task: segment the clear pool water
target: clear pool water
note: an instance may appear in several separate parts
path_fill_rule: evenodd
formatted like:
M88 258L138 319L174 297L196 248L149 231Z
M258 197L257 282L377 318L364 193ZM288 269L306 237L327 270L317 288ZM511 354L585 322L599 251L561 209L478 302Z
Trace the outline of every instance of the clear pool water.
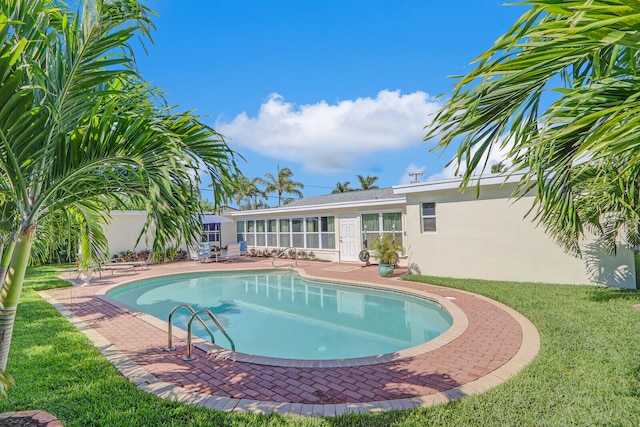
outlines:
M171 310L178 304L189 304L195 309L208 308L214 313L235 343L236 351L268 357L317 360L353 358L390 353L418 345L439 336L451 326L452 319L448 312L438 304L421 298L400 293L308 280L292 272L254 271L250 272L218 272L205 275L187 275L158 278L114 289L106 295L131 307L166 321ZM174 325L186 330L189 316L186 310L178 310L174 316ZM217 345L230 349L228 341L209 320ZM194 333L205 339L209 338L197 322L193 322Z

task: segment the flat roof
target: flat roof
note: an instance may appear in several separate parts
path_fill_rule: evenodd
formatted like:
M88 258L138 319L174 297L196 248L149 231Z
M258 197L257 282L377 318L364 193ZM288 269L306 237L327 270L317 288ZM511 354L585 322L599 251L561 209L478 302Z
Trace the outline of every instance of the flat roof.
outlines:
M359 207L392 205L403 204L407 201L404 196L395 194L393 188L381 188L383 189L363 190L356 190L343 193L339 193L301 198L284 206L254 210L247 210L228 213L227 215L231 216L262 215L266 214L302 211L308 211L314 209L328 209Z
M449 190L459 188L462 182L462 177L455 177L446 179L421 182L399 185L393 187L394 194L402 195L443 190ZM473 187L480 184L480 186L497 185L501 185L509 183L518 183L524 175L524 173L513 173L511 174L489 174L472 178L466 187Z

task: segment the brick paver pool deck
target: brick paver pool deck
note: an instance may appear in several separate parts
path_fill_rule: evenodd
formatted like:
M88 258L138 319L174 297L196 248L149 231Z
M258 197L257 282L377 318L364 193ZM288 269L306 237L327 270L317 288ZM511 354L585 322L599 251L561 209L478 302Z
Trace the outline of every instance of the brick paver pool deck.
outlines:
M211 351L203 344L193 348L195 361L183 361L186 351L185 333L174 329L175 352L164 351L167 341L166 323L123 306L104 295L107 290L119 284L148 277L200 271L271 269L271 259L243 258L235 263L201 263L190 261L151 266L146 270L103 275L88 286L77 286L40 292L45 298L92 340L95 346L128 378L140 388L164 398L200 405L217 410L262 413L276 412L288 415L331 416L348 412L361 412L412 408L450 401L494 387L516 374L536 356L540 345L539 334L531 322L509 307L479 295L452 289L398 280L407 269L397 269L391 278L379 278L376 266L363 267L357 264L300 261L297 269L302 274L312 277L400 290L425 296L437 300L454 315L454 324L450 331L424 345L382 357L326 362L255 358L220 349ZM80 281L67 277L78 285Z

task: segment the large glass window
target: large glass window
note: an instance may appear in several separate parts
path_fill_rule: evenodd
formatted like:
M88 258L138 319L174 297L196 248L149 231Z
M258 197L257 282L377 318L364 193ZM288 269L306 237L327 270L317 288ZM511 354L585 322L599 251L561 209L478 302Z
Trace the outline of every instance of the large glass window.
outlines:
M362 214L362 229L367 246L372 243L374 239L380 235L380 223L379 214Z
M209 242L217 246L221 245L220 244L220 223L204 223L203 226L202 242Z
M306 219L306 248L316 249L320 247L319 238L318 217L310 217Z
M422 232L436 232L436 204L432 202L422 203Z
M266 232L265 225L265 220L257 220L256 223L256 246L260 246L261 247L265 246L266 241L265 230Z
M382 226L383 234L392 234L399 245L403 246L402 219L402 214L399 212L395 212L391 213L382 213Z
M255 221L246 221L246 230L247 244L251 246L252 246L256 245L255 234Z
M238 221L236 229L238 238L242 237L246 239L248 245L286 248L291 247L302 249L335 249L335 220L333 216L326 216L320 217L312 216L301 218L287 218L246 221Z
M335 224L334 217L320 217L321 245L323 249L335 249Z
M245 232L245 221L237 221L236 224L236 234L237 242L246 241Z
M288 219L280 219L279 224L280 222L280 230L279 234L280 238L280 246L284 248L291 246L291 240L290 231L291 233L290 220Z
M302 218L293 218L291 222L292 224L292 239L291 246L298 248L305 248L304 237L304 222Z
M267 220L267 246L272 247L276 247L278 246L277 239L277 227L278 221L275 219L269 219L271 220Z
M392 234L395 238L397 243L402 246L403 242L402 213L400 212L385 212L387 213L363 214L362 217L362 229L367 245L371 244L374 239L384 234Z

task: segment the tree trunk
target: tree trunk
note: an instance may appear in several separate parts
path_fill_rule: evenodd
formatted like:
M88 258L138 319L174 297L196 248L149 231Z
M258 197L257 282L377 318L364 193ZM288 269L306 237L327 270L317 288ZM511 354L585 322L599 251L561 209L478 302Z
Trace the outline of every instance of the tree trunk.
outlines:
M4 284L6 276L11 259L15 246L16 242L13 236L9 241L6 249L3 254L2 258L0 261L0 288Z
M14 250L11 259L9 270L0 292L0 370L4 371L6 368L13 330L18 302L22 291L27 266L30 255L33 239L35 232L35 225L27 228L21 227L18 232Z

